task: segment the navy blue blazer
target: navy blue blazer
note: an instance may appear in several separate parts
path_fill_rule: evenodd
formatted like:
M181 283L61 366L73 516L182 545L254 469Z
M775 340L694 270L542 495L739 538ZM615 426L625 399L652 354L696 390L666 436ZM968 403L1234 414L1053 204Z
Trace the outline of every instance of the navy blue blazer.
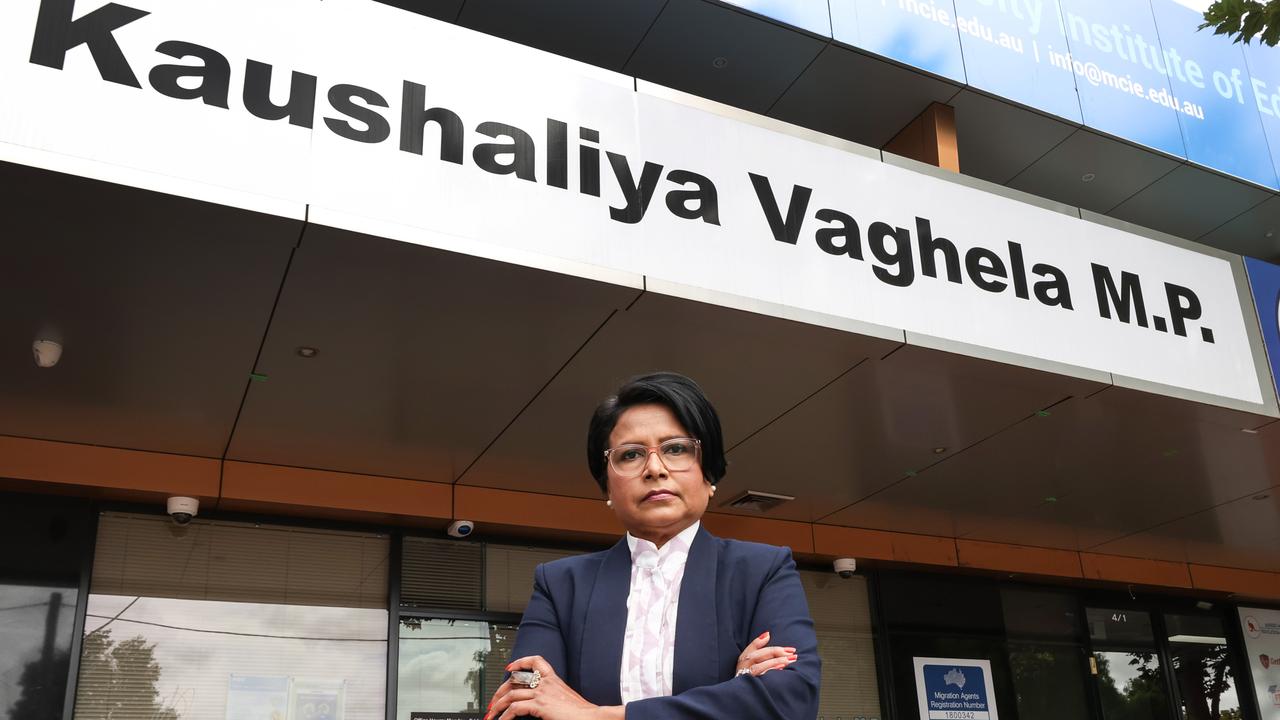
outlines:
M724 720L811 720L817 716L821 666L813 624L795 564L788 548L716 538L701 527L691 545L679 597L673 669L673 696L630 702L626 707L627 720ZM512 659L540 654L570 686L595 705L620 706L620 675L631 571L630 552L625 538L609 550L550 562L536 568L534 589L520 625ZM772 633L768 645L796 647L799 660L787 667L758 676L735 676L737 658L745 646L766 630Z

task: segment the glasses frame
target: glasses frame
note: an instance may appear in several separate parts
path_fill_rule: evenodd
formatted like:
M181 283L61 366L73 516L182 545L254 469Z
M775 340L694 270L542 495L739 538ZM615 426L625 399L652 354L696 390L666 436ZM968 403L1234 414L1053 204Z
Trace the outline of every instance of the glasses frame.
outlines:
M694 465L700 464L701 458L701 440L691 437L673 437L655 446L648 446L636 443L620 445L612 448L606 449L603 453L610 468L621 478L627 479L639 476L643 473L648 464L648 456L657 452L661 465L670 472L682 472L692 468L687 468L683 470L675 470L668 466L660 450L669 444L677 442L693 443L694 451ZM628 474L622 471L615 465L614 452L624 449L641 449L646 451L645 461L640 465L640 469L636 472Z

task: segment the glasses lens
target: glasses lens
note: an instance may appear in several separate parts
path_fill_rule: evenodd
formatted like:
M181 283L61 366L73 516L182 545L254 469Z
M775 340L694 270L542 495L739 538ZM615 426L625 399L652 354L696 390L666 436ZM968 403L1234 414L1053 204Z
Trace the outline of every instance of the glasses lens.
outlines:
M640 445L623 445L613 449L609 456L610 462L617 473L625 477L629 477L640 473L647 462L648 454L647 448Z
M667 468L672 471L680 471L690 469L697 460L697 447L691 439L682 438L665 441L660 447L662 459Z

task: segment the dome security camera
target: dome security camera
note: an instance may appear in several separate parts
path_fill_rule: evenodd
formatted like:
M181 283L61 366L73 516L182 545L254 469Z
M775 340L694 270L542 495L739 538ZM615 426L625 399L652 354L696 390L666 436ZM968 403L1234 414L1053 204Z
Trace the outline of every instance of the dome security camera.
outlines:
M854 576L857 568L855 558L838 558L833 563L834 572L842 578L848 579Z
M59 362L63 349L62 345L57 341L46 339L38 339L33 342L32 347L34 359L38 367L43 368L52 368Z
M474 533L475 525L472 521L464 520L457 520L450 524L447 530L448 536L456 538L465 538Z
M189 525L198 513L199 505L198 499L184 496L173 496L168 498L167 503L167 513L173 519L174 523L180 526Z

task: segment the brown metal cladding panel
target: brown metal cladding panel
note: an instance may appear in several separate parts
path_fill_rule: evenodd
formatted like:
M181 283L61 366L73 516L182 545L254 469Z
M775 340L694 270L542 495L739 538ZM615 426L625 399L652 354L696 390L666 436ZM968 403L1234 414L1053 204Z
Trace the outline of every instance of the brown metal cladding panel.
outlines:
M483 523L556 530L571 530L578 533L621 536L623 530L616 518L602 501L488 488L457 485L455 489L455 517Z
M218 496L218 461L214 459L22 438L0 436L0 477L61 485L126 491L130 493L165 495L184 495L207 500Z
M722 514L706 513L702 519L704 526L713 534L722 537L789 547L796 553L814 553L814 543L810 524L790 521Z
M813 529L815 552L824 555L931 565L956 566L958 562L955 541L950 538L816 524Z
M960 566L1010 572L1069 577L1083 578L1079 554L1073 551L985 542L959 539L956 543Z
M451 486L444 484L366 475L231 461L225 463L223 482L223 499L233 501L361 512L405 517L450 518Z
M1125 557L1092 553L1080 553L1080 560L1084 577L1092 579L1172 587L1192 588L1192 583L1190 572L1186 563L1149 559Z
M1244 598L1254 598L1275 599L1280 598L1280 573L1246 570L1194 564L1190 564L1189 568L1194 587L1198 589L1229 592Z

